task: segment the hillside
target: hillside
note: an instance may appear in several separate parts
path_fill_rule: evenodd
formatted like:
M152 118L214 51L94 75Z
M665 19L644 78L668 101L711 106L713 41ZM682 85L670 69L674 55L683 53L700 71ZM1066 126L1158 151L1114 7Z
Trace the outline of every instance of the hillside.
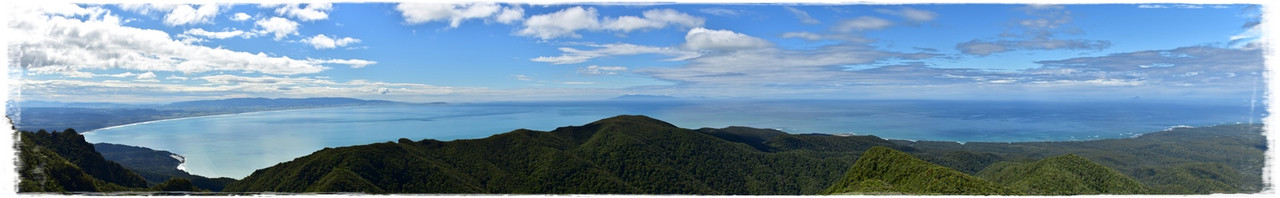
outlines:
M229 178L209 178L197 175L193 175L177 168L183 161L178 158L175 158L176 154L166 151L159 151L141 147L104 143L98 143L93 146L105 159L116 162L140 175L146 180L149 185L158 185L174 178L182 178L184 182L190 183L196 187L213 191L220 191L229 183L236 180Z
M251 175L226 187L225 191L240 192L305 192L334 188L333 181L366 188L344 190L373 193L412 193L617 194L816 194L840 176L859 151L822 152L810 150L781 151L785 148L765 148L781 152L765 152L745 143L729 141L701 132L678 128L668 123L643 116L618 116L575 127L562 127L549 132L518 130L481 139L443 142L433 140L388 142L368 145L325 149L294 160L256 171ZM894 146L881 139L877 144L861 146L870 147L875 145ZM778 137L795 136L787 134L774 134ZM833 139L856 138L828 136Z
M89 175L107 182L118 184L125 187L147 187L146 181L140 176L130 171L117 163L109 161L97 153L93 145L84 141L84 137L72 129L68 129L62 132L51 132L40 131L33 133L22 133L22 142L28 142L36 146L49 149L63 158L71 162Z
M1105 166L1100 165L1080 156L1072 154L1046 158L1032 163L1001 162L990 166L979 173L979 177L1019 191L1034 195L1069 195L1092 194L1141 194L1148 193L1149 189L1137 181Z
M940 195L1010 195L1019 193L996 184L960 172L952 169L932 164L914 157L907 153L884 147L874 147L864 153L848 171L844 177L822 193L825 194L885 194Z
M1170 130L1145 134L1134 138L1063 142L1039 142L993 143L972 142L964 144L952 142L924 141L892 141L897 144L917 148L912 153L928 161L958 169L980 170L999 161L1028 161L1069 154L1074 154L1104 166L1109 167L1150 187L1153 194L1251 193L1260 191L1264 186L1261 176L1265 158L1264 152L1268 147L1260 125L1235 124L1192 128L1175 128ZM986 156L971 161L957 160L946 156L956 152L967 153L971 156Z
M63 132L51 132L42 131L34 132L19 131L18 152L18 170L19 175L18 192L28 193L37 192L75 192L79 193L102 192L139 192L161 190L175 190L186 189L192 191L203 191L187 183L176 181L166 183L148 188L145 180L137 174L113 162L104 160L102 156L74 130L69 129Z

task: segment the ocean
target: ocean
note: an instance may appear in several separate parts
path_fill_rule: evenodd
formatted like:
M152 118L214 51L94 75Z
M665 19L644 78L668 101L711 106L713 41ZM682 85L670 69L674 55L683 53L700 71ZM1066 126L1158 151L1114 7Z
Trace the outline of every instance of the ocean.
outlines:
M327 147L336 147L395 141L400 138L448 140L481 138L518 129L547 131L564 126L575 126L622 114L645 115L685 128L741 126L776 129L795 134L806 133L873 135L889 139L983 142L1069 141L1130 137L1180 126L1204 126L1241 123L1261 123L1266 107L1251 106L1246 102L1235 104L1133 101L1093 102L961 101L875 101L819 100L740 101L723 100L719 101L593 102L521 102L431 105L361 106L258 112L165 120L104 128L85 133L86 140L93 143L116 143L170 151L185 157L184 169L193 174L212 177L243 178L256 170L294 159Z

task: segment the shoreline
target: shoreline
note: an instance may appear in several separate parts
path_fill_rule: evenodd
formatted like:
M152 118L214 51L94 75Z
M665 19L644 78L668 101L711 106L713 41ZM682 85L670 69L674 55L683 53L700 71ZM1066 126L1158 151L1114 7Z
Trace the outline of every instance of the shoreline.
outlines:
M187 119L216 117L225 116L244 115L257 113L276 112L281 112L301 110L334 108L355 107L362 107L359 105L355 106L345 106L323 107L304 108L286 109L269 110L226 113L219 113L215 114L181 117L170 118L138 122L104 127L79 133L82 135L88 135L98 131L118 128L152 123L166 121L183 120ZM380 106L378 105L363 105L366 106Z

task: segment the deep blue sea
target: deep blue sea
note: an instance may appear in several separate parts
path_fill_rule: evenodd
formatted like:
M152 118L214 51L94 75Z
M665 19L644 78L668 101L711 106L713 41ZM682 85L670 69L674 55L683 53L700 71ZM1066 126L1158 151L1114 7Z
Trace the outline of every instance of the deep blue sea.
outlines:
M185 171L204 176L242 178L256 170L294 159L324 148L394 141L399 138L448 140L481 138L522 128L547 131L563 126L579 125L622 114L640 114L666 121L683 128L742 126L777 129L791 133L815 133L873 135L889 139L988 142L1061 141L1132 137L1144 133L1160 131L1176 126L1203 126L1240 123L1259 123L1265 113L1265 108L1244 103L1230 105L1139 101L1101 102L917 101L849 101L794 100L788 101L610 102L551 102L376 106L328 108L261 112L165 120L99 129L85 134L86 140L95 143L104 142L140 146L170 151L186 157Z

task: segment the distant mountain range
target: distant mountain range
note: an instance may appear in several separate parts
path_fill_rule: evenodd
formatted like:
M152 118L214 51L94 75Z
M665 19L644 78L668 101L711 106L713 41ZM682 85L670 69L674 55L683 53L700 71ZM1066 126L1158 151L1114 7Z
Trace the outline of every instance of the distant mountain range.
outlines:
M177 102L159 106L158 108L171 109L232 108L278 108L301 107L349 106L366 105L407 104L403 103L383 100L365 100L349 98L281 98L277 99L261 98L231 98L233 99L210 100L204 100Z
M157 120L176 118L273 110L331 107L377 105L412 105L417 103L406 103L382 100L365 100L349 98L281 98L277 99L259 98L234 98L230 99L186 101L167 104L130 104L108 103L71 103L32 101L18 102L9 107L8 116L14 119L14 127L23 130L58 130L73 128L82 131L89 131L105 127ZM435 105L445 103L425 103Z

